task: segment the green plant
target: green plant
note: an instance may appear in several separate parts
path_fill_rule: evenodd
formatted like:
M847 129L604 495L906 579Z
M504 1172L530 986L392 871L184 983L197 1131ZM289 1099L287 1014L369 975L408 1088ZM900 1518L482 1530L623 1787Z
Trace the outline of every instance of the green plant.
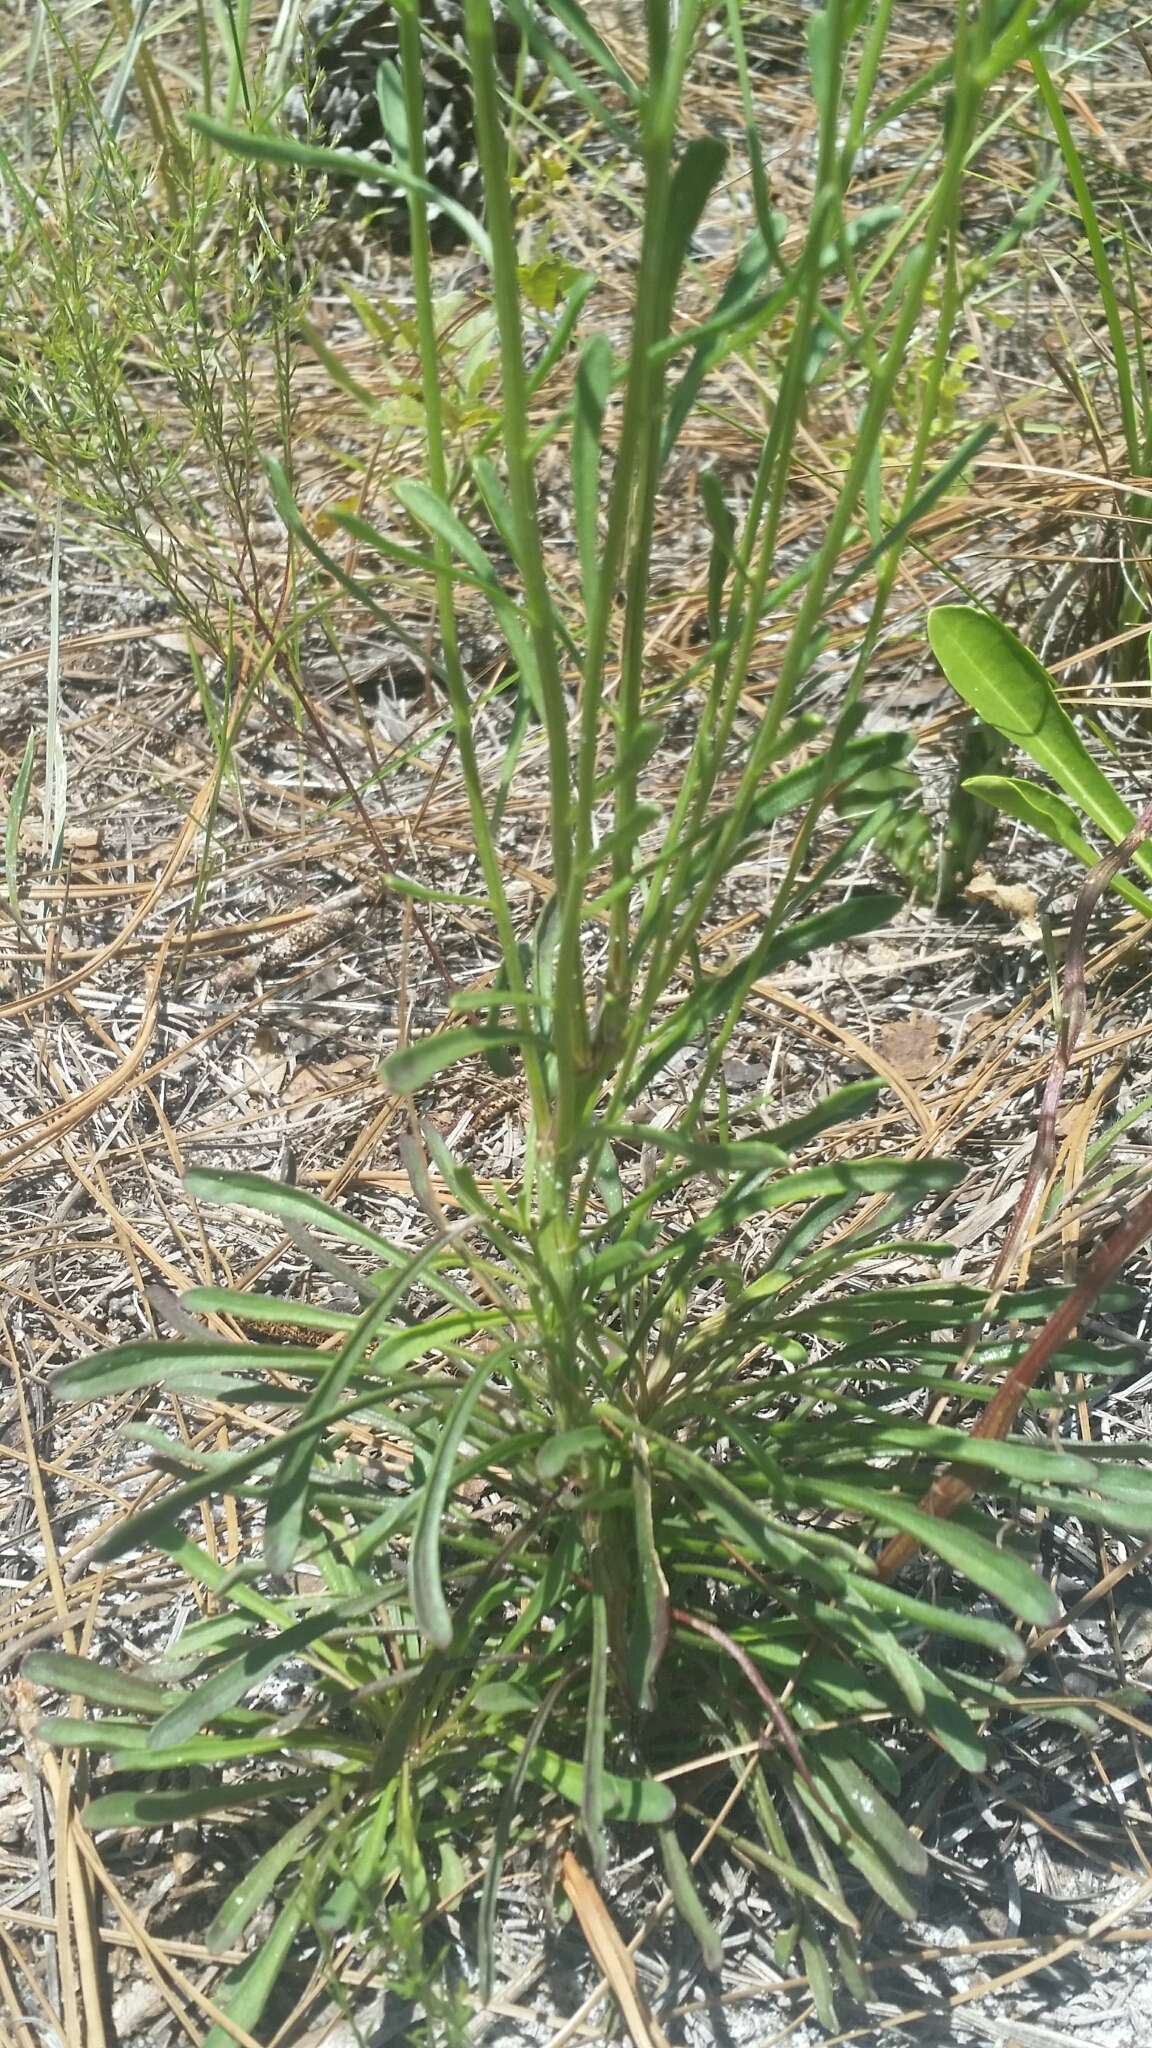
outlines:
M911 1916L927 1851L898 1814L900 1730L912 1729L964 1771L981 1769L988 1721L1013 1695L974 1662L1019 1663L1010 1617L1047 1624L1057 1603L1023 1547L970 1512L936 1517L920 1504L942 1459L1015 1504L1148 1530L1152 1493L1141 1475L1106 1458L922 1422L918 1398L946 1390L982 1293L922 1276L942 1247L907 1235L918 1207L955 1184L958 1164L867 1150L871 1084L852 1084L764 1133L733 1132L721 1085L723 1058L756 982L790 961L881 928L901 900L844 882L898 813L905 736L863 733L858 698L907 534L961 469L972 442L931 472L957 294L960 203L986 92L1029 45L1032 8L958 10L940 151L914 207L884 221L866 273L849 205L892 5L833 0L810 23L810 81L819 119L814 207L789 259L756 175L757 223L712 311L684 328L676 316L694 232L727 166L721 143L679 140L680 95L706 7L651 0L646 84L631 87L570 0L552 2L584 49L605 127L635 124L646 182L633 326L624 351L603 332L580 341L569 400L546 430L532 431L517 249L486 0L466 0L486 217L459 221L490 270L502 384L499 422L470 420L458 446L446 420L428 221L416 0L398 0L403 66L380 77L396 187L409 197L426 474L393 489L408 535L339 506L330 517L384 562L432 580L440 666L483 887L491 971L452 997L448 1028L397 1049L384 1070L395 1090L417 1098L449 1066L486 1061L523 1076L527 1130L515 1182L487 1189L415 1110L403 1157L431 1233L415 1255L304 1192L250 1175L197 1170L190 1194L267 1214L361 1305L353 1310L196 1288L184 1311L292 1325L313 1342L132 1344L65 1370L56 1391L78 1401L160 1388L273 1412L280 1427L227 1454L189 1448L149 1423L134 1431L178 1481L105 1544L110 1557L149 1542L205 1591L206 1613L144 1677L37 1653L25 1673L109 1711L45 1725L52 1741L103 1751L119 1780L86 1809L90 1827L137 1827L251 1813L263 1853L217 1915L208 1944L226 1949L274 1906L259 1948L219 1995L228 2018L251 2031L302 1928L329 1942L405 1939L474 1883L487 1973L505 1849L547 1802L578 1824L597 1872L618 1829L647 1830L710 1968L720 1950L679 1832L694 1818L730 1831L787 1902L780 1957L799 1954L821 2019L834 2026L838 1983L860 1995L861 1894ZM711 373L757 342L773 368L758 473L740 523L714 476L700 485L713 542L697 727L670 803L663 801L645 653L657 518L667 460ZM848 366L858 377L858 416L817 544L798 566L781 558L786 505L824 379ZM486 605L506 642L520 697L494 795L484 777L459 637L462 600ZM533 928L524 931L506 881L501 819L516 776L545 781L554 890ZM840 718L818 737L804 703L832 606L866 569L876 588ZM708 953L732 875L787 820L792 847L752 945L728 963ZM541 448L567 435L580 604L569 605L551 577L537 487ZM931 284L942 336L915 380L919 416L895 480L882 476L877 452ZM244 157L352 179L383 175L377 163L199 119L196 130ZM867 1547L876 1534L921 1545L962 1582L959 1597L889 1584ZM229 1570L184 1530L183 1515L227 1492L260 1540ZM270 479L288 531L325 571L387 617L377 590L327 554L275 462ZM405 1475L391 1487L344 1455L351 1424L377 1429ZM769 645L775 688L749 740L740 707ZM977 1392L1024 1348L991 1332L976 1348ZM583 282L568 296L545 367L561 362L589 297ZM475 531L477 504L517 573L499 574ZM1054 1296L1036 1289L1011 1304L1020 1324L1048 1317ZM686 1054L696 1062L672 1123L647 1106L671 1101ZM303 1662L307 1683L269 1703L267 1682ZM1087 1375L1109 1361L1083 1341L1060 1355ZM483 1477L496 1514L478 1520L461 1490ZM418 876L392 875L395 892L437 900Z
M999 619L973 607L941 606L929 615L929 639L948 681L986 726L1032 758L1074 802L1075 809L1048 789L1019 777L980 775L966 778L963 787L973 796L1037 830L1089 868L1099 857L1080 829L1076 812L1084 814L1117 845L1132 833L1138 820L1089 754L1042 664ZM1152 900L1120 874L1111 877L1111 886L1145 916L1152 916ZM1131 858L1146 876L1152 879L1152 850L1140 843Z
M4 311L3 411L24 444L37 456L60 491L63 518L82 529L85 543L136 558L189 632L194 648L225 666L276 673L290 689L299 632L308 617L307 592L286 607L295 564L264 561L255 530L267 495L260 457L272 446L287 460L297 432L295 325L310 288L308 265L297 253L317 209L307 193L287 186L272 199L262 173L197 147L170 101L141 16L108 86L114 55L106 43L94 61L75 23L56 26L43 106L36 106L27 161L0 142L0 184L12 224L0 252L0 303ZM275 52L258 73L241 37L245 24L231 7L220 9L219 44L204 44L206 104L213 104L214 65L226 105L239 98L253 111L275 104ZM135 77L145 121L121 131L124 97ZM77 127L89 138L77 161L71 138Z

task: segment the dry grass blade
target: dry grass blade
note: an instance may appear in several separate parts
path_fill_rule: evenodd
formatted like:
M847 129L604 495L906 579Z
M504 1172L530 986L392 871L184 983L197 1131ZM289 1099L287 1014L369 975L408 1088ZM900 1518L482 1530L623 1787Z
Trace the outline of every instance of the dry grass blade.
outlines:
M621 1938L597 1885L569 1849L561 1860L561 1880L590 1951L617 2004L620 2015L635 2048L668 2048L667 2038L651 2014L640 1993L634 1961Z
M79 1099L46 1112L38 1127L0 1156L0 1173L16 1164L59 1142L63 1136L91 1119L103 1105L119 1096L137 1073L152 1041L157 1021L159 999L172 935L169 931L156 948L143 1003L143 1013L135 1041L118 1067Z
M77 1831L82 1831L73 1796L73 1767L67 1756L58 1758L38 1745L35 1765L47 1781L55 1818L56 1947L59 1966L65 2037L81 2040L84 2048L108 2048L104 2020L106 1993L90 1889L77 1844ZM4 1336L20 1413L28 1480L61 1632L68 1649L74 1649L76 1640L68 1623L68 1605L53 1527L40 1470L38 1447L25 1392L19 1356L6 1325Z

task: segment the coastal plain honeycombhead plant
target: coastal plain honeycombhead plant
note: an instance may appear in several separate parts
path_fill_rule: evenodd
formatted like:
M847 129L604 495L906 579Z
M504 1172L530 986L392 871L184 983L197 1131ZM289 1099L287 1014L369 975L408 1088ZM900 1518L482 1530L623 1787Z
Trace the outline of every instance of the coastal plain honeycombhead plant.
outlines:
M876 1099L872 1082L851 1083L754 1137L730 1133L721 1068L753 984L792 961L881 929L904 900L853 880L900 814L905 737L865 728L860 695L908 535L961 474L979 435L936 448L962 288L958 235L967 180L1007 73L1078 9L957 4L947 65L906 92L939 95L939 142L913 197L861 218L857 168L895 110L876 99L894 5L832 0L808 20L815 201L793 225L772 209L736 4L718 12L734 54L753 213L713 310L686 321L679 308L698 230L740 149L682 123L684 85L714 8L648 0L646 65L633 77L569 0L563 50L520 0L505 9L642 168L640 241L627 336L597 328L594 278L575 279L541 361L526 348L522 274L489 0L464 0L483 209L456 219L487 279L498 339L499 423L462 448L444 405L416 0L396 0L400 57L378 80L387 164L206 110L182 144L194 157L327 182L383 180L407 202L424 424L424 473L394 486L414 542L347 510L332 512L378 565L420 566L434 591L440 677L470 817L492 973L452 996L442 1028L398 1048L383 1072L415 1108L404 1156L429 1232L415 1253L303 1190L248 1174L198 1168L189 1193L273 1217L354 1305L326 1306L198 1287L182 1308L269 1326L269 1342L131 1343L64 1370L56 1390L76 1401L158 1386L275 1420L223 1455L142 1430L178 1479L105 1543L110 1558L151 1545L208 1594L205 1617L138 1675L38 1652L26 1673L100 1708L44 1724L53 1742L100 1752L110 1773L85 1814L90 1828L163 1827L242 1811L261 1849L209 1929L210 1948L252 1947L217 1994L229 2022L252 2032L298 1946L427 1963L441 1912L469 1897L482 1994L491 1984L504 1861L549 1819L601 1880L619 1843L648 1842L709 1970L722 1951L691 1856L704 1831L739 1846L780 1900L779 1960L803 1972L824 2025L867 1992L859 1950L869 1900L911 1919L928 1862L923 1837L901 1817L901 1758L916 1746L978 1773L991 1718L1012 1708L1022 1625L1053 1622L1057 1600L1018 1536L969 1504L939 1515L921 1505L942 1465L1009 1506L1149 1531L1152 1493L1138 1465L1021 1435L981 1436L922 1417L965 1355L977 1399L1021 1357L1058 1297L1039 1286L1012 1298L1013 1330L980 1332L981 1291L931 1276L941 1246L916 1239L915 1213L960 1179L956 1161L830 1149ZM661 479L718 365L768 345L773 368L755 477L738 517L706 471L699 506L711 529L706 641L685 681L698 707L672 796L648 771L664 739L646 670ZM515 1075L524 1092L525 1145L514 1181L482 1184L419 1109L440 1077L467 1061ZM798 561L781 541L811 409L830 374L853 372L854 429L816 538ZM487 785L460 641L462 601L483 601L507 650L517 703L497 792ZM530 929L520 921L504 861L505 792L544 761L551 892ZM730 876L783 830L792 848L749 945L716 968L704 946ZM857 576L868 602L835 723L818 731L807 700L831 606ZM541 513L540 462L565 449L581 596L576 615L554 586ZM299 557L330 574L334 560L294 496L291 467L268 450L267 486ZM202 1543L195 1511L226 1494L241 1504L254 1546L228 1569ZM351 1422L404 1445L403 1477L385 1483L346 1455ZM878 1570L876 1539L902 1539L940 1567L930 1580ZM534 396L566 360L570 395L546 431L533 424ZM774 688L750 734L740 704L769 645ZM900 462L881 467L897 393L904 412ZM1059 1353L1085 1375L1107 1363L1090 1342ZM307 1680L289 1711L270 1682L303 1669ZM363 570L354 593L385 615L378 576ZM395 872L396 898L435 899L428 884ZM754 1220L762 1253L750 1273L738 1244ZM494 1518L470 1510L477 1479L498 1499ZM911 419L906 365L922 349ZM670 1081L694 1052L687 1092Z

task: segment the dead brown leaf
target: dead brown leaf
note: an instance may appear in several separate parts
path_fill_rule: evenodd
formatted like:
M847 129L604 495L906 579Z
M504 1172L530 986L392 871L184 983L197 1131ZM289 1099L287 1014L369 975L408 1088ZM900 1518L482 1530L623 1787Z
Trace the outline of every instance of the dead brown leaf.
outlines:
M874 1034L873 1045L895 1071L910 1080L920 1080L929 1076L937 1067L939 1056L939 1043L943 1028L939 1019L929 1012L913 1009L902 1017L881 1025Z
M1001 882L987 867L978 867L963 892L969 900L986 903L1015 921L1023 937L1038 942L1042 935L1037 913L1038 898L1035 891L1025 885Z

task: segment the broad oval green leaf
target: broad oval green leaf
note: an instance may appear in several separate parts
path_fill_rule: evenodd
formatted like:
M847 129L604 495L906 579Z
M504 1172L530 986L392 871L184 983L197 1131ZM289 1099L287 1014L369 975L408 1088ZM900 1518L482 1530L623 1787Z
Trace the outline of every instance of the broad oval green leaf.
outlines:
M1091 757L1067 713L1063 709L1048 673L1027 647L996 617L970 606L939 606L929 614L928 634L931 647L953 688L985 722L1030 756L1089 817L1116 842L1123 841L1137 820ZM1152 875L1152 851L1143 847L1133 857L1144 872Z
M602 1449L606 1440L604 1433L597 1425L593 1424L581 1426L555 1434L547 1439L538 1452L536 1462L539 1476L547 1481L557 1477L578 1459Z
M525 1687L513 1681L493 1681L478 1688L471 1696L471 1706L478 1711L501 1717L510 1713L520 1714L536 1712L540 1704L538 1698Z

